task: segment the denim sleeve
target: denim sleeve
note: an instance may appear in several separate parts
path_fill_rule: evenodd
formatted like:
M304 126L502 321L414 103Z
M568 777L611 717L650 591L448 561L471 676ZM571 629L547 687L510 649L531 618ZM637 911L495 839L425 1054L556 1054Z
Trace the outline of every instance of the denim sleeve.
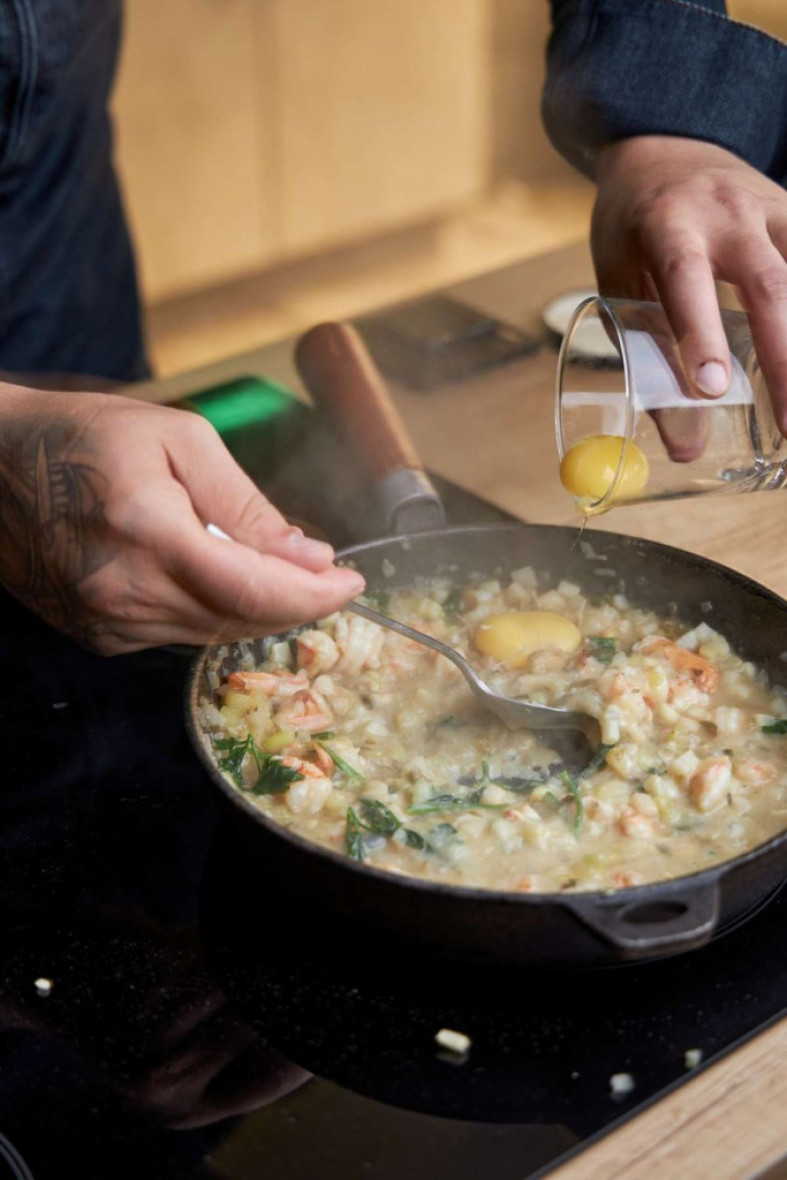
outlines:
M727 18L724 0L551 0L553 27L547 51L548 66L542 104L544 125L556 149L581 171L592 177L599 147L638 134L663 134L702 139L726 148L769 176L782 182L787 175L787 45L759 30Z

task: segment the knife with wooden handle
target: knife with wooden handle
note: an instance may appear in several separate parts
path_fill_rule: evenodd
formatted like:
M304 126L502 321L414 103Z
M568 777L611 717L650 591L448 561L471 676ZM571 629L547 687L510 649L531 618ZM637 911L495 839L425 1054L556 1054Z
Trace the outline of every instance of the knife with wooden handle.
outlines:
M296 365L306 388L319 408L329 415L351 453L356 455L372 485L388 532L396 534L439 528L445 525L444 507L422 466L383 380L357 330L345 323L323 323L311 329L300 338L295 349Z

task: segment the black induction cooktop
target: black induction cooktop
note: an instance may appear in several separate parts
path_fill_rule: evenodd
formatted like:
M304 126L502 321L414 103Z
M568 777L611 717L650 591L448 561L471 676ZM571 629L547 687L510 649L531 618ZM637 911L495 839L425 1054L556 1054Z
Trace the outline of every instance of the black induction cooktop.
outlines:
M77 648L0 594L0 729L5 757L0 790L0 886L3 928L0 1015L0 1178L10 1177L167 1180L172 1177L236 1180L402 1180L520 1180L534 1176L688 1076L686 1060L709 1062L785 1013L787 968L783 934L787 892L704 949L671 961L597 971L541 972L441 965L370 942L361 930L342 942L315 933L281 888L262 879L216 811L212 791L191 752L181 721L187 658L161 650L104 661ZM279 415L227 427L228 443L280 504L341 543L373 532L375 524L355 473L318 417L282 399ZM454 523L505 519L497 510L443 482L448 515ZM434 1040L442 1026L465 1032L473 1042L465 1058L444 1052ZM616 1099L609 1082L614 1074L629 1074L633 1089Z

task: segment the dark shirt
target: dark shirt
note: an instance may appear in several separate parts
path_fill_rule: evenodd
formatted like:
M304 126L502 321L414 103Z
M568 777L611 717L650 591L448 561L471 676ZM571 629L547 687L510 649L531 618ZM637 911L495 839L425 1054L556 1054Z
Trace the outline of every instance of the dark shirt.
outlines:
M119 48L121 0L0 0L0 370L88 374L124 381L142 377L146 372L133 257L112 162L111 126L107 106Z
M553 29L548 48L548 72L543 98L543 121L554 145L573 165L592 177L599 147L632 136L647 134L675 135L705 140L727 149L773 179L783 182L787 176L787 45L752 27L727 18L724 0L551 0Z

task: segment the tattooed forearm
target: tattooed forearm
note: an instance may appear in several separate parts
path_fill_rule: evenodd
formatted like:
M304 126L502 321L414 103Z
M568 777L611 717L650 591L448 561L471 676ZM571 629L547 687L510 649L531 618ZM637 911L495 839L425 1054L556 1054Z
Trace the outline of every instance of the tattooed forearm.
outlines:
M4 438L0 444L0 580L26 605L58 628L89 645L98 624L87 618L77 590L85 578L112 560L114 553L104 515L105 479L90 463L70 431L57 423L42 427L40 421L16 422L11 437Z

